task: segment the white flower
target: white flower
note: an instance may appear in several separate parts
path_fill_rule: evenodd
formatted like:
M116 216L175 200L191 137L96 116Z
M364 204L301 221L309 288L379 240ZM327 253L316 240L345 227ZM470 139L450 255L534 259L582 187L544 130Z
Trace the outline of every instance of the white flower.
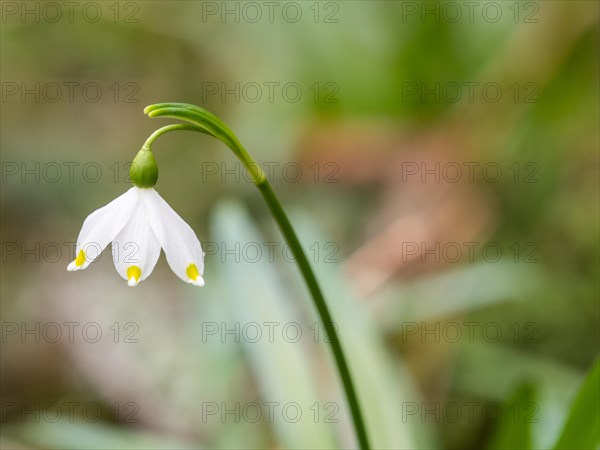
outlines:
M67 269L73 271L87 268L112 241L113 258L117 272L127 281L129 286L135 286L150 275L156 265L162 247L165 252L168 263L175 274L184 281L199 286L204 286L203 273L204 266L203 255L200 243L191 227L179 216L153 188L133 187L105 206L91 213L85 220L77 240L76 259L70 263Z

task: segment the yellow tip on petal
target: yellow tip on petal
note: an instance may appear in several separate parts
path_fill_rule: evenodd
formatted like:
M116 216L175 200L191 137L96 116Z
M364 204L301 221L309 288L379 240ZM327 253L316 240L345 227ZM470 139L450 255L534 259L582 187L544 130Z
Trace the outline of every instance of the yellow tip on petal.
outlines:
M84 269L84 265L86 261L86 255L84 251L85 250L80 250L75 260L74 260L68 265L67 270L70 271L74 271L82 269Z
M82 249L81 249L78 254L74 262L77 267L81 267L85 263L86 259L85 251Z
M127 273L128 285L132 287L137 285L139 283L141 276L141 269L137 266L130 266L127 270L126 275Z
M200 275L196 265L192 263L186 268L186 273L189 279L189 282L198 286L202 286L204 285L204 281Z

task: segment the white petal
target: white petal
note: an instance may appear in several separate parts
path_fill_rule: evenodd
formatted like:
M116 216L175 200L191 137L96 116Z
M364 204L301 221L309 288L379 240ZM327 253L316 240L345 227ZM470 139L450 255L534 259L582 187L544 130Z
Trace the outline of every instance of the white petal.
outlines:
M113 240L112 247L113 259L117 272L127 281L129 286L135 286L141 281L147 278L153 270L160 256L160 245L151 228L147 212L147 208L144 202L140 201L130 219L125 226Z
M85 220L81 230L77 239L76 252L76 259L70 263L67 269L70 271L84 269L89 266L124 227L132 215L139 200L139 188L133 187L126 192L103 207L91 213Z
M168 263L175 274L184 281L199 286L203 286L204 257L199 240L191 228L166 202L154 189L146 189L142 197L145 204L152 229L165 252Z

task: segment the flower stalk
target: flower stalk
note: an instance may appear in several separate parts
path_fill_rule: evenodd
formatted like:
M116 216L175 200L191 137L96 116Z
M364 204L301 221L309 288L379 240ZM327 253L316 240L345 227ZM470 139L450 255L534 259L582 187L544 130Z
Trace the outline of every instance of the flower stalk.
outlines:
M238 158L247 170L253 182L257 187L268 206L284 237L291 249L311 295L315 306L331 343L331 348L351 413L358 442L362 450L366 450L370 448L366 430L353 380L328 307L315 276L294 229L272 188L263 170L249 154L226 124L213 114L201 108L194 105L180 103L161 103L146 107L143 112L150 117L161 117L177 119L188 123L168 125L157 130L147 139L142 149L150 150L152 143L161 135L171 131L182 130L189 130L201 132L213 136L227 145Z

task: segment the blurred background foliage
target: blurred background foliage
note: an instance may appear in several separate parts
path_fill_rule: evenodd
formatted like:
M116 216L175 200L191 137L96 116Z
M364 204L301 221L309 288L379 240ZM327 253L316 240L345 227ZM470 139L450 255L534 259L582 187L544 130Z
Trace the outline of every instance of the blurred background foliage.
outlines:
M196 103L223 117L258 161L275 165L273 185L292 214L302 241L321 250L314 263L343 338L375 448L550 448L558 441L563 424L596 418L590 439L579 444L598 448L596 402L575 402L576 394L597 355L599 339L598 66L598 2L581 1L500 2L502 18L493 23L479 15L455 22L407 14L407 3L422 9L425 3L395 1L299 2L304 17L293 23L276 12L272 24L264 17L255 23L207 14L207 8L243 8L245 3L185 1L97 2L103 17L93 24L76 9L74 20L51 21L9 12L25 3L3 1L1 32L2 265L1 312L3 325L0 393L2 397L2 448L346 448L355 445L349 419L326 343L305 337L298 343L219 339L206 335L205 324L299 323L307 334L316 317L295 267L278 250L272 263L264 256L255 262L223 252L249 243L280 242L280 237L253 186L206 164L235 169L235 160L219 142L187 133L171 134L154 145L161 172L157 189L205 241L219 248L206 257L206 287L199 291L176 280L162 257L151 279L130 290L114 272L108 252L86 272L71 274L64 269L73 256L67 243L73 242L86 215L128 189L127 165L148 134L162 123L142 116L144 105L165 101ZM300 403L305 414L300 421L203 420L203 404ZM477 176L473 182L406 176L410 164L437 164L499 164L504 173L496 183ZM105 336L96 343L64 335L57 342L9 333L11 324L31 329L54 322L98 323ZM473 100L407 94L411 86L498 82L504 91L497 102L486 101L477 89ZM14 87L92 82L103 88L99 101L87 101L78 87L71 102L64 89L59 101L8 92ZM32 412L52 401L102 406L102 421L63 417L54 423ZM457 261L407 251L406 242L433 248L453 243L479 243L472 259L466 250ZM255 102L208 92L254 82L263 86L263 97ZM298 102L286 101L278 89L270 102L263 83L299 83L303 93ZM339 405L336 424L313 420L308 408L312 403ZM502 259L492 262L479 251L488 242L502 248ZM503 421L481 413L481 405L506 405ZM295 183L281 169L286 162L302 168L303 176ZM85 164L99 165L103 173L93 182L81 171ZM534 412L534 421L505 419L515 407L524 414ZM463 334L454 342L451 331L423 335L423 330L448 330L457 323ZM459 421L446 414L448 405L459 405ZM63 169L55 183L49 180L54 162ZM132 322L137 343L123 342ZM502 332L500 336L480 332L489 323ZM581 428L561 441L568 449L572 436L587 436ZM535 6L535 23L522 19ZM465 323L478 324L471 340ZM480 405L472 418L467 413L469 404ZM598 401L597 388L582 397ZM427 7L441 9L445 3L427 2ZM67 164L76 164L71 180ZM515 4L522 15L514 21Z

